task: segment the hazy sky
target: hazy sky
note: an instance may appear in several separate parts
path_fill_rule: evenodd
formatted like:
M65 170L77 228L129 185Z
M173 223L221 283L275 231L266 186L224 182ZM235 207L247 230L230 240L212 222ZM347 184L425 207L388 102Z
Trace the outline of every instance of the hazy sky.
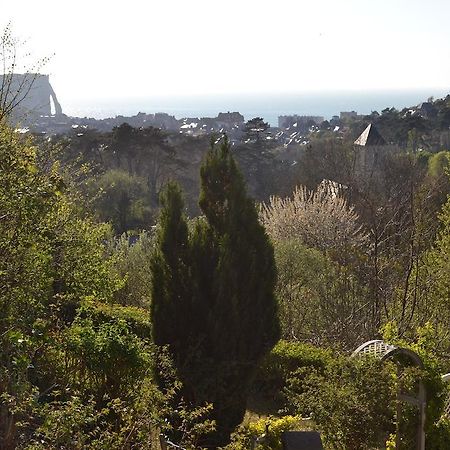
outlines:
M225 1L209 0L131 0L127 1L103 0L20 0L4 2L1 8L0 26L11 20L15 36L28 40L26 47L36 57L55 54L45 68L60 99L117 98L175 94L305 91L331 89L449 88L450 81L450 0L229 0Z

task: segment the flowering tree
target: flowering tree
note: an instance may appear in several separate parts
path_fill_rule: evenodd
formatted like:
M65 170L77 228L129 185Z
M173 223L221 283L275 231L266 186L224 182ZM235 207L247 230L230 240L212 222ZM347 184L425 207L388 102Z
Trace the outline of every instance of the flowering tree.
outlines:
M311 191L302 185L295 189L292 197L283 198L272 196L268 204L261 204L260 219L270 236L276 240L295 238L301 239L303 243L310 247L314 247L323 250L334 249L351 246L363 246L367 240L367 236L359 222L358 215L341 194L331 189L327 185L322 183L316 191Z

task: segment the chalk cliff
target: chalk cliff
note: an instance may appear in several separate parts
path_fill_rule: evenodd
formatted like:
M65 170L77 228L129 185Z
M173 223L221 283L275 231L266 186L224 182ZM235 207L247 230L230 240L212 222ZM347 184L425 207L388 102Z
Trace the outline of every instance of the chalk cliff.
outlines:
M54 115L58 116L62 114L62 108L50 83L48 75L36 73L27 73L23 74L16 74L0 75L0 90L2 90L1 96L5 99L7 103L11 102L18 103L17 110L13 113L32 113L33 115L46 116ZM54 106L54 111L52 111L52 106L51 101Z

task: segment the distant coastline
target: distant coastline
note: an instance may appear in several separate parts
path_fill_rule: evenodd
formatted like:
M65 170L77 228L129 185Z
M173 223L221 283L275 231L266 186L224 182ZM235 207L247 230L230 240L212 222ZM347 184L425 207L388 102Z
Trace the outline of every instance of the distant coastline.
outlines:
M100 119L121 115L126 116L132 116L140 112L150 113L165 112L178 118L187 117L215 117L219 112L238 111L243 114L246 120L258 116L262 117L273 126L277 126L278 116L294 114L305 115L320 115L328 119L342 111L356 111L360 114L369 114L375 110L379 112L387 107L393 107L401 109L419 104L432 96L436 98L443 97L450 93L450 89L385 90L387 91L337 91L302 93L226 95L165 97L160 96L124 99L107 99L65 100L64 96L60 96L64 113L73 117L89 117Z

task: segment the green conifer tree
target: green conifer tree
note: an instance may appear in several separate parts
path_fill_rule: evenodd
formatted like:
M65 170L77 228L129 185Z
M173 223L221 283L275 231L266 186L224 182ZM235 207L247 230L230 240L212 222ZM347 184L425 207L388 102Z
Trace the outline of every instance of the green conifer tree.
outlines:
M207 402L213 405L213 417L216 421L216 431L206 437L202 445L212 448L226 444L232 431L241 421L245 412L246 400L255 369L261 358L272 348L279 336L279 328L274 290L276 279L276 272L272 245L259 222L254 202L247 196L244 181L231 154L227 139L218 147L210 150L201 169L201 191L199 203L204 216L197 220L189 237L179 201L180 193L170 185L163 199L159 236L159 246L152 265L154 281L152 307L154 338L158 345L169 344L179 376L184 385L183 392L186 401L199 405Z
M178 185L170 182L161 196L162 209L159 220L158 239L158 247L151 260L151 268L153 280L152 287L152 296L151 313L154 325L153 330L154 341L158 344L163 345L170 344L173 356L183 355L185 349L185 314L188 309L189 296L186 290L188 286L188 260L189 255L188 242L188 227L183 212L184 206L181 191Z

